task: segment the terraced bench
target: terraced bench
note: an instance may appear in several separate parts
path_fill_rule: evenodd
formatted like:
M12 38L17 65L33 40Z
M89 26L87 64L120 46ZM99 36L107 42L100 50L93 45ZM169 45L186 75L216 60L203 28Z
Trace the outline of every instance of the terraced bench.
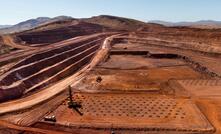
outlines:
M40 88L43 88L68 76L72 74L78 70L92 59L96 52L99 48L104 38L102 35L101 37L97 38L90 39L80 42L60 47L43 52L33 55L25 59L17 64L13 67L11 69L8 73L4 74L0 79L0 102L1 102L13 99L18 98L29 92L34 91Z

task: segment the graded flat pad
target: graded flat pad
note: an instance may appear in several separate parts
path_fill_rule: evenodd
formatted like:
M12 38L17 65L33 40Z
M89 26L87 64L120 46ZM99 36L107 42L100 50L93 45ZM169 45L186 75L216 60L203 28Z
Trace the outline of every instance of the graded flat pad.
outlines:
M210 124L204 116L194 104L190 100L184 99L175 99L171 97L161 96L153 96L141 94L79 94L74 95L74 100L82 104L82 108L80 110L83 114L83 116L76 114L71 113L69 109L62 106L51 113L57 117L57 123L62 124L69 124L69 126L84 128L111 129L110 128L125 130L160 131L174 131L194 133L209 133L214 131L213 127Z
M178 80L178 82L183 88L189 92L194 96L201 97L209 97L214 96L212 97L219 96L221 95L221 80L219 79L190 79L188 80Z

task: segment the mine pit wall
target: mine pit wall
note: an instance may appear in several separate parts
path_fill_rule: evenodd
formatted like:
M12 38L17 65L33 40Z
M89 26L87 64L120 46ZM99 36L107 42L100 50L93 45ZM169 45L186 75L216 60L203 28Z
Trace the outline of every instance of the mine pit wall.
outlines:
M49 30L45 31L44 30L40 31L33 31L35 32L30 31L18 34L17 37L21 39L20 40L25 42L28 44L43 44L48 43L48 44L57 42L71 38L78 36L94 34L95 33L103 32L104 28L107 31L111 31L111 30L105 27L99 25L93 24L83 23L79 23L79 24L71 26L54 29Z
M130 50L126 50L120 51L122 50L118 51L120 50L112 50L110 53L110 55L143 55L149 58L164 59L162 58L171 59L176 59L180 58L180 55L174 54L168 54L170 53L166 54L152 54L148 51L141 50L137 51Z
M99 39L94 42L89 42L87 47L89 47L80 53L73 56L69 57L70 55L63 56L67 58L68 58L54 65L50 66L47 67L47 64L44 64L40 62L36 62L36 64L31 64L25 68L26 67L25 62L19 66L17 66L19 70L19 67L21 68L20 72L15 72L11 74L6 75L6 79L2 79L1 84L4 85L9 85L11 86L3 86L3 89L0 89L0 102L1 102L22 97L23 94L37 89L43 88L68 76L72 74L78 70L92 59L96 52L100 47L100 43L101 44L103 40ZM16 74L18 74L18 73L22 74L27 77L25 78L16 78ZM42 71L35 73L36 69L40 68L44 68L46 65L46 69ZM54 62L59 59L54 58L56 59L52 60ZM49 64L50 59L49 57L48 62ZM39 56L43 59L42 55ZM15 83L12 85L9 84ZM24 69L22 68L24 65ZM85 48L84 45L83 48ZM47 52L50 53L50 51ZM26 59L29 60L29 58ZM35 69L32 68L34 67Z
M108 53L111 55L147 55L150 53L147 51L130 51L126 50L122 51L115 51L113 50Z
M197 71L203 73L207 74L212 77L215 78L221 78L221 75L218 74L212 71L206 67L197 62L192 60L191 58L184 56L180 56L180 58L184 60L186 62L193 68Z
M193 69L201 73L203 73L209 75L210 77L217 78L221 78L221 76L217 74L216 73L211 71L206 67L202 65L195 61L194 61L190 58L186 56L175 54L149 54L151 55L147 57L154 58L166 58L175 59L179 59L184 61L190 65Z
M5 77L0 81L0 85L10 85L14 82L20 80L21 78L25 78L31 75L32 74L36 73L41 70L49 66L51 66L55 64L56 63L60 62L64 60L85 50L88 48L94 47L97 43L101 41L102 40L95 40L95 41L84 44L76 48L66 51L62 52L64 53L55 54L52 56L47 58L45 57L43 58L42 56L42 60L37 61L30 64L24 65L14 69L14 70L9 71Z
M75 63L88 55L89 55L98 49L99 46L96 46L89 50L84 52L83 53L76 56L72 57L66 61L62 63L48 69L42 72L35 75L35 74L31 76L31 77L24 81L23 81L26 86L26 88L27 88L31 87L47 78L51 77L52 76L61 71L67 67Z
M184 43L179 43L170 42L162 40L150 40L143 38L145 39L139 38L122 38L120 37L116 39L117 44L118 43L133 43L148 44L150 46L156 46L172 48L184 49L185 50L194 51L195 53L199 53L213 56L220 55L221 53L220 54L221 49L218 47L210 46L196 45ZM162 44L164 45L161 45Z
M55 71L51 69L52 70L47 70L47 72L42 73L36 76L32 76L31 78L24 81L23 81L19 84L14 87L13 87L6 89L0 89L0 102L4 102L5 101L22 97L24 92L27 92L28 88L30 88L36 84L40 84L36 87L37 89L42 88L47 86L53 82L57 82L57 81L62 79L72 74L76 71L78 70L92 59L95 53L93 53L91 54L82 60L79 61L72 65L64 69L66 70L61 72L55 73ZM46 76L44 75L48 73L50 73L50 74ZM42 81L44 81L44 83L38 83ZM52 75L56 75L52 77L50 76L52 76ZM43 78L38 78L40 77L45 77ZM50 79L47 78L50 77L52 78ZM43 80L47 79L46 80L46 81Z
M48 79L43 82L45 83L35 84L38 86L35 86L35 87L31 89L32 90L31 92L33 92L40 89L50 85L69 76L76 72L89 62L90 62L92 58L93 58L96 53L97 52L94 52L92 53L79 61L69 66L62 71L56 74ZM30 91L31 90L27 90L23 93L27 93L30 92Z
M80 42L64 46L60 47L57 48L52 50L48 50L43 52L38 53L34 55L32 55L27 58L23 60L22 60L15 65L11 68L9 69L11 70L19 67L25 65L38 61L45 58L50 57L56 54L63 53L61 52L67 51L71 49L73 49L77 47L79 47L86 44L91 43L92 43L97 40L101 40L103 38L101 37L97 37L99 38L94 38L90 39ZM90 41L93 40L95 41Z
M141 31L135 33L134 35L138 37L155 37L163 39L181 41L185 41L198 43L215 44L220 44L221 39L220 34L221 33L221 29L201 29L197 28L179 27L169 27L171 28L163 27L155 27L153 28L149 27L149 29L144 29Z
M218 74L212 71L206 67L186 56L182 55L174 54L152 54L148 51L135 51L125 50L115 51L113 50L109 53L112 54L119 55L123 54L140 55L145 55L150 58L166 58L179 59L184 61L190 65L193 69L199 72L209 75L210 77L217 78L221 78L221 75ZM112 44L116 43L128 43L128 40L124 38L115 38L114 37L113 42L115 42L110 44L114 45ZM200 53L207 54L209 53L202 52ZM157 46L155 45L150 45L153 46ZM160 46L162 46L161 44ZM180 49L179 47L178 49Z

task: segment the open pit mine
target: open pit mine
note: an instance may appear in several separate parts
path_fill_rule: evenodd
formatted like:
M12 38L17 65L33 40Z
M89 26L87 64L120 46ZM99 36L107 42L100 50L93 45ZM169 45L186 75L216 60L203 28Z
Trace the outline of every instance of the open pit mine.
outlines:
M0 60L0 134L123 134L221 134L221 29L203 29L184 27L166 27L161 25L141 22L134 20L111 16L99 16L86 19L59 21L40 26L29 30L0 36L0 48L8 51L1 51Z

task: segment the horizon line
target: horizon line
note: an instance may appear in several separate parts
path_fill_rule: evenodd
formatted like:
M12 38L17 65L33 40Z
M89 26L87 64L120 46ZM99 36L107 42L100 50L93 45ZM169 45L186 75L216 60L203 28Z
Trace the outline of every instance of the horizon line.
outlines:
M123 16L111 15L106 14L104 15L95 15L88 17L74 17L70 15L65 15L49 16L42 16L30 18L23 20L14 24L0 24L2 26L8 26L6 25L11 26L16 25L23 22L34 19L41 18L48 18L52 19L58 17L64 16L66 17L70 17L74 19L78 19L89 18L99 16L109 16L120 17L125 18L132 19L140 21L147 23L151 22L150 23L152 22L150 21L160 21L170 23L186 23L184 22L191 23L203 21L212 21L221 22L221 20L207 19L190 20L174 21L167 20L155 19L149 20L145 20L134 18L127 17Z

